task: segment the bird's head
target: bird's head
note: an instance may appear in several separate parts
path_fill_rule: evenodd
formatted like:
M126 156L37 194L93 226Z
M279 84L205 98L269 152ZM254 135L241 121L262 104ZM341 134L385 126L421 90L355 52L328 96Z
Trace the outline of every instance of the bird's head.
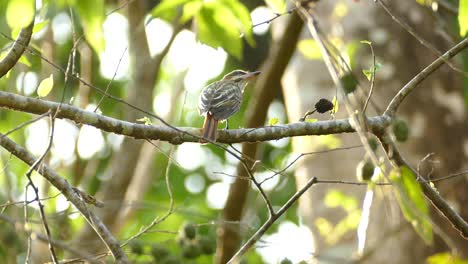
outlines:
M229 80L237 82L246 82L257 77L260 73L260 71L251 72L240 70L235 70L227 74L223 77L223 80Z

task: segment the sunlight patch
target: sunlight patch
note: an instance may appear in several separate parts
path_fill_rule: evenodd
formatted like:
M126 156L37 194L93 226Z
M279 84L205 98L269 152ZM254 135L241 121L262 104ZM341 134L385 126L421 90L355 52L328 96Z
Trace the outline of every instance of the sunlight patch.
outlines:
M314 244L311 231L305 226L299 226L289 221L285 221L280 224L277 232L270 235L264 235L261 243L257 243L257 251L267 263L277 263L286 257L294 263L297 263L303 260L310 260L312 257L314 248Z

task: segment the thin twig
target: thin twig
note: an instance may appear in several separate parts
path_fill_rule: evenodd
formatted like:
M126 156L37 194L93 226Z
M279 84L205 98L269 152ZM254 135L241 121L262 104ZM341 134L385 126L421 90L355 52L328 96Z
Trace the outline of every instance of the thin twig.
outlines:
M270 216L268 220L259 228L255 234L251 236L247 242L243 244L243 245L235 254L229 261L228 263L238 263L239 260L264 234L274 223L277 219L285 213L304 193L313 185L317 182L317 177L312 177L306 184L306 185L296 192L277 212Z
M128 0L123 3L123 4L112 10L111 10L105 14L106 17L124 8L135 0Z
M421 179L418 181L431 182L437 182L458 177L463 176L468 174L468 170L460 172L452 174L451 174L447 176L434 179L427 180Z
M285 172L288 169L296 162L301 158L304 156L317 154L321 154L331 152L343 150L347 150L352 149L363 147L362 145L354 145L356 146L351 146L338 148L332 149L323 150L319 151L309 152L299 154L293 161L288 164L282 169L276 172L272 175L260 182L260 184L262 184L266 181L269 180L274 177Z
M50 242L51 238L50 230L47 221L44 210L44 206L41 201L39 195L38 189L33 182L31 176L32 172L37 169L39 165L45 157L49 152L52 145L54 133L54 120L51 113L49 113L50 121L50 125L51 125L49 137L48 144L42 155L32 164L26 173L26 178L27 176L29 182L25 187L25 220L27 224L28 218L28 211L26 201L27 203L27 194L28 188L30 185L35 194L35 200L37 201L39 208L40 216L42 220L44 230L46 234L47 238L49 242L48 244L51 257L54 263L58 264L58 260L53 246ZM30 253L31 248L31 235L28 238L28 253Z
M49 115L50 113L48 112L46 112L32 119L25 122L24 122L16 127L5 133L0 136L0 138L3 137L7 136L12 133L17 131L26 126L36 122L37 121Z
M352 185L363 186L367 186L371 183L365 182L357 182L341 180L317 180L317 184L321 183L324 184L337 184ZM393 183L385 182L373 182L370 184L380 186L391 186L395 185Z
M139 232L133 235L120 245L123 247L133 240L150 231L150 229L164 221L173 213L174 209L174 199L169 177L170 173L170 167L172 163L172 158L170 158L173 154L174 150L174 146L172 146L169 155L168 162L166 168L165 179L166 183L166 187L169 195L170 201L169 209L168 210L163 216L159 217L159 216L155 217L151 223L146 226L141 228Z
M463 50L468 47L468 37L467 37L461 41L442 55L435 60L415 76L402 88L399 91L392 99L384 113L386 115L392 118L395 114L399 106L403 101L406 97L409 94L424 80L443 65L445 64L447 60L453 57L459 53Z
M286 15L290 14L296 10L295 6L294 8L290 9L283 13L275 13L273 18L272 16L272 18L262 22L252 25L252 28L254 28L261 25L266 24L270 24L271 22L284 15Z
M126 54L128 47L126 47L122 53L115 70L113 75L111 79L108 83L104 91L105 94L107 94L110 87L116 76L119 69L121 63L125 54ZM100 99L95 108L93 111L94 112L96 112L101 104L105 97L104 94Z
M12 205L25 204L30 204L36 201L37 201L37 199L33 199L33 200L26 201L26 200L14 202L7 202L3 204L0 205L0 208L6 208ZM52 196L39 199L41 201L45 201L57 198L62 193L58 193Z
M443 58L442 53L429 42L427 41L421 36L417 33L415 29L413 29L410 25L405 22L392 11L391 12L390 8L384 1L380 0L373 0L379 3L381 7L385 10L394 21L402 27L424 46L440 58L442 58L447 65L453 70L459 73L460 73L466 77L468 77L468 73L459 68L454 65L449 61L447 60L450 58Z

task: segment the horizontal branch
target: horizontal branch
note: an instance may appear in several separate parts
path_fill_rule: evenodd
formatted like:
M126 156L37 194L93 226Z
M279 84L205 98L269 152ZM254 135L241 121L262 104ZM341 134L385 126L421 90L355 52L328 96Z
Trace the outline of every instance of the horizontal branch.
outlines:
M0 91L0 107L39 115L51 110L55 112L58 108L59 112L56 117L73 121L78 124L84 124L92 126L107 132L109 132L139 139L146 139L167 141L173 144L180 144L186 142L198 142L201 130L200 128L184 127L175 128L164 125L158 126L133 123L113 118L87 111L71 105L62 104L59 109L59 103L19 95ZM356 132L348 119L335 120L312 122L303 122L255 128L223 130L219 131L218 142L223 143L254 142L261 141L276 140L289 137L313 135L323 135ZM368 123L369 129L375 133L381 133L390 123L390 119L386 116L377 116L368 118Z

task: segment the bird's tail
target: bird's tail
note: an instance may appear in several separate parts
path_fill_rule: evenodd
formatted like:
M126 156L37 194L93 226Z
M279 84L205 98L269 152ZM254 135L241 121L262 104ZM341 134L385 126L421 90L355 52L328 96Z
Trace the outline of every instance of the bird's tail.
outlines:
M206 115L202 131L202 136L212 141L216 141L217 135L218 120L214 119L212 115L208 112ZM203 139L200 139L199 142L203 144L205 144L209 142Z

